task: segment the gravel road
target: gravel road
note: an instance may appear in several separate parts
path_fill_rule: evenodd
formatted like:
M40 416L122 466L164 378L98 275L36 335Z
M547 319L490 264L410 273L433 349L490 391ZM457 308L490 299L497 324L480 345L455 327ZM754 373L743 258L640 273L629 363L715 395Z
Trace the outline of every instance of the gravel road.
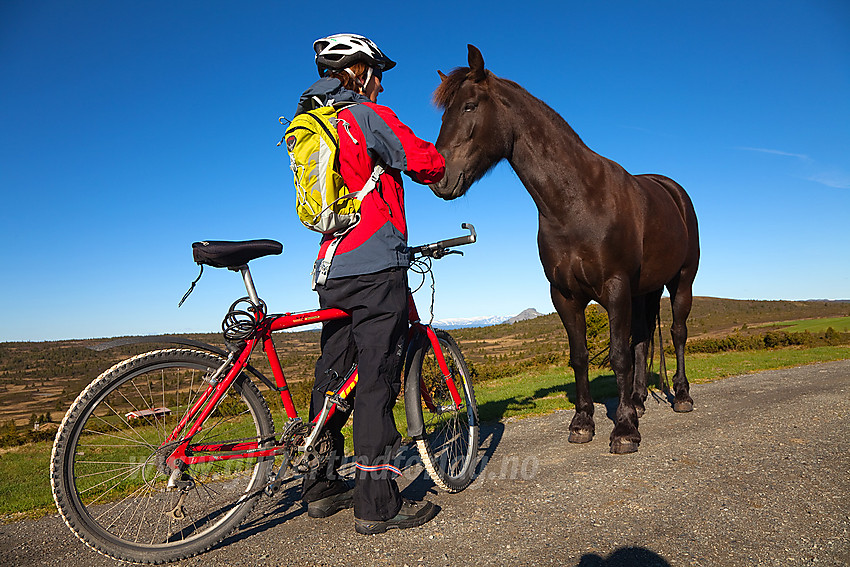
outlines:
M572 410L492 425L484 429L483 473L469 489L455 496L436 491L419 466L408 466L401 481L406 497L429 497L442 507L439 516L423 527L373 536L355 534L351 510L320 521L308 518L291 489L276 499L264 499L243 527L219 548L177 564L183 566L352 565L433 566L456 565L561 565L580 567L850 565L850 456L850 360L762 373L691 386L697 409L689 414L675 414L667 404L649 402L640 426L643 439L639 453L620 456L609 455L607 439L613 425L607 414L614 406L597 404L597 437L586 446L566 443ZM55 515L37 520L0 525L0 566L59 565L65 567L111 565L116 563L87 549Z

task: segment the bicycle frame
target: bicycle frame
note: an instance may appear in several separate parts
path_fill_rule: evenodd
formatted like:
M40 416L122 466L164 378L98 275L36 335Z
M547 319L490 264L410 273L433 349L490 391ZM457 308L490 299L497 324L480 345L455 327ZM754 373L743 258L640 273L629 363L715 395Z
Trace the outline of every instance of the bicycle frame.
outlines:
M99 345L99 351L125 344L177 344L130 356L99 375L77 396L59 427L49 463L52 496L66 525L88 546L117 560L157 563L180 560L208 550L238 528L264 495L274 498L284 484L337 464L338 431L330 431L329 417L345 418L354 404L359 378L356 365L322 377L323 390L312 391L310 421L299 417L273 337L275 332L320 323L350 329L354 313L343 309L319 309L304 312L271 314L257 293L247 263L259 258L280 254L283 245L272 239L241 241L202 241L192 243L193 258L202 270L180 302L188 297L206 266L240 272L248 294L234 302L224 316L222 327L225 349L184 337L128 337ZM421 458L421 466L437 487L454 494L474 482L480 449L480 426L471 373L458 343L448 332L421 322L411 290L407 289L408 332L401 337L407 348L394 355L402 365L394 379L403 379L407 435ZM456 252L452 248L477 241L473 225L462 224L468 235L408 248L412 272L426 278L434 260ZM249 363L257 348L262 348L271 368L262 373ZM382 468L399 475L401 471L388 462L376 468L355 458L355 471ZM359 386L360 392L376 377L370 373ZM261 392L255 378L270 390Z
M276 456L282 454L285 449L279 441L271 448L261 448L257 440L223 444L190 445L192 437L198 433L240 373L244 370L254 349L261 343L268 360L288 420L300 419L292 399L272 336L272 332L323 322L350 318L350 313L340 309L329 308L305 312L270 315L263 315L261 310L256 310L257 330L237 355L233 352L209 380L210 385L182 418L165 442L178 444L165 462L174 470L169 484L173 485L179 476L181 465L191 465L235 459ZM408 288L408 317L410 326L406 344L411 345L418 335L426 338L431 342L440 370L444 377L456 410L462 407L462 398L453 379L433 328L421 322L411 291ZM313 420L313 428L304 446L309 448L341 401L350 396L358 381L356 366L335 392L328 392L323 409ZM248 265L240 268L251 303L256 307L261 304L252 280ZM421 387L422 400L431 411L439 411L426 389ZM220 377L227 365L232 365L224 377ZM213 454L200 455L187 454L187 450L191 453L201 452Z

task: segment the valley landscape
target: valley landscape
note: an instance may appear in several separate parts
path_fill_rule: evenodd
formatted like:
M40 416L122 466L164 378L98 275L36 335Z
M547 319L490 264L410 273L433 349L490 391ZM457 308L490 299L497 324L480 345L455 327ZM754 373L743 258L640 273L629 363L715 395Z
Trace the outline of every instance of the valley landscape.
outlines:
M0 342L0 423L5 428L31 428L35 421L58 422L79 392L94 378L112 365L132 355L154 349L151 344L123 346L101 351L92 348L112 339L88 339L42 342ZM750 301L697 297L689 321L689 351L700 352L793 346L801 347L827 343L850 344L850 301ZM517 374L531 369L567 365L569 355L567 337L557 315L551 314L489 326L454 328L450 332L458 340L477 382ZM276 334L276 344L283 368L296 396L306 400L315 361L319 354L319 331ZM599 365L604 364L604 350L607 343L607 320L603 310L593 304L588 309L588 331L591 354ZM251 363L268 377L272 374L263 353L254 352ZM221 334L185 335L192 339L223 347ZM667 298L662 300L662 327L672 319ZM813 321L808 340L800 321ZM664 330L664 347L670 348L669 331ZM801 335L789 341L789 335ZM824 337L831 328L830 338Z

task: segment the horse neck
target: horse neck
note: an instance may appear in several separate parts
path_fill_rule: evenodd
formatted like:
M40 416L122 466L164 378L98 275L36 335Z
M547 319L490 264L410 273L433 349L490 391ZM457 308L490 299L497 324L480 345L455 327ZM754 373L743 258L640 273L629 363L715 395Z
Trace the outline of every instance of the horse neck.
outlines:
M542 216L562 216L570 210L575 210L575 203L586 202L591 188L599 185L598 175L608 167L608 161L589 149L564 119L544 103L521 88L511 89L510 106L522 110L518 112L504 109L511 117L508 121L512 130L512 146L506 158L534 200Z

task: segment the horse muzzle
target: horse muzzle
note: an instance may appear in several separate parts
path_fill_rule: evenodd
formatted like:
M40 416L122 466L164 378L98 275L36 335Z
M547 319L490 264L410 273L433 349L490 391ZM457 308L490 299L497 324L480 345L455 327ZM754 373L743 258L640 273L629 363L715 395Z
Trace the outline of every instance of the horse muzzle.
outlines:
M455 178L453 183L450 183L446 174L439 182L429 185L433 193L444 200L452 200L463 195L465 193L464 180L464 173L460 172Z

